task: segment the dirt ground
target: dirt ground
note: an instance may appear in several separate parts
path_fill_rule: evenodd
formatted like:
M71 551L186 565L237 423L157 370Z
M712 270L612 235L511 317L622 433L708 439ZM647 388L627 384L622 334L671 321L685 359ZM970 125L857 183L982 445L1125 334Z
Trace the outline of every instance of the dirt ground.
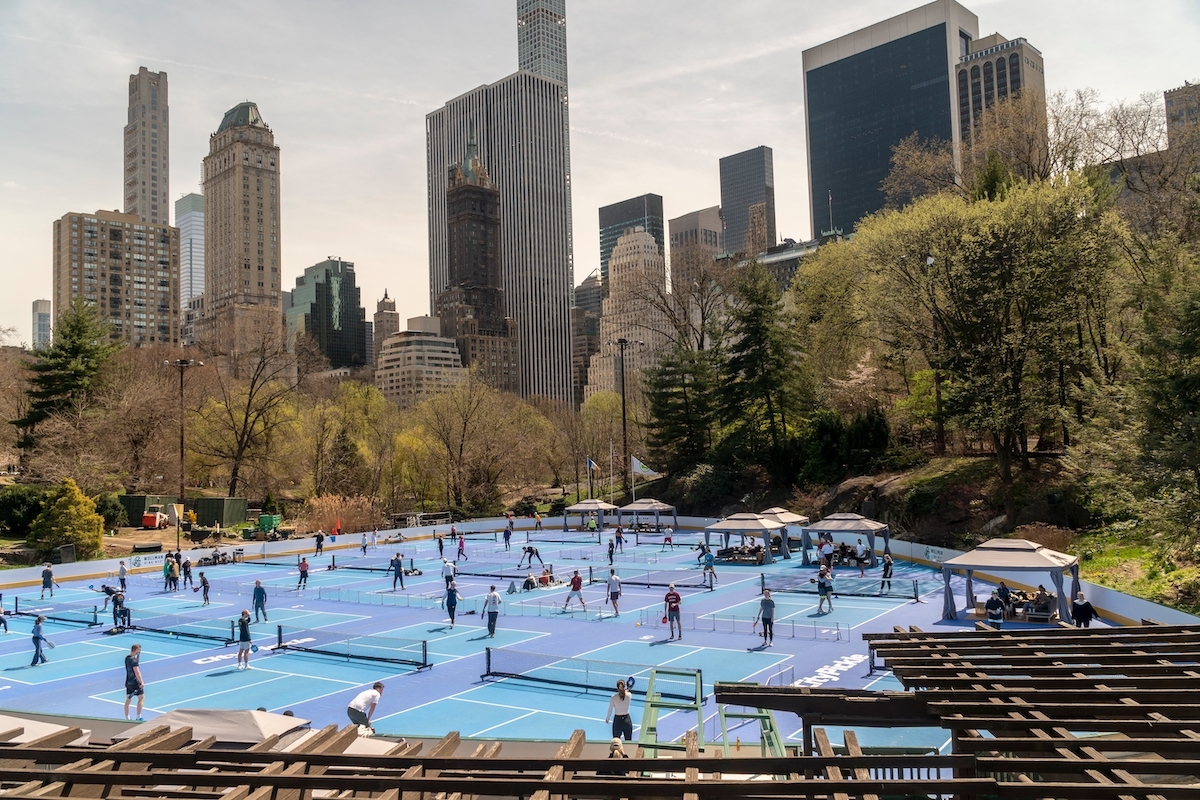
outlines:
M174 550L176 546L176 528L171 527L161 530L148 530L137 528L120 528L116 536L104 536L104 557L117 558L131 555L134 544L156 542L162 543L164 550ZM193 543L188 532L182 532L179 539L179 548L184 551L196 548L211 549L219 544L223 547L241 541L240 534L222 536L220 540L210 536L201 544Z

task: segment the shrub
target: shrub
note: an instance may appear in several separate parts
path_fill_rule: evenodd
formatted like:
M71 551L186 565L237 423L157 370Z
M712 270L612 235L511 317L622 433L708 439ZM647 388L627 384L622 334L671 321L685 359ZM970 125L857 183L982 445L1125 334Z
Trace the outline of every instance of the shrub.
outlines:
M0 491L0 532L15 537L27 537L34 521L42 511L50 491L45 487L25 485L13 485Z
M129 525L127 510L116 495L111 493L105 493L95 498L95 505L96 511L104 520L105 529L110 530Z
M522 498L511 507L511 512L516 516L528 517L533 515L537 511L535 499L531 494Z
M27 543L38 551L39 557L48 558L60 545L75 544L77 558L82 560L95 557L101 552L104 532L104 519L96 510L95 502L81 491L75 481L67 477L47 501L45 508L38 516L31 527Z
M554 517L563 516L566 512L567 502L565 498L560 497L553 500L550 505L548 515Z

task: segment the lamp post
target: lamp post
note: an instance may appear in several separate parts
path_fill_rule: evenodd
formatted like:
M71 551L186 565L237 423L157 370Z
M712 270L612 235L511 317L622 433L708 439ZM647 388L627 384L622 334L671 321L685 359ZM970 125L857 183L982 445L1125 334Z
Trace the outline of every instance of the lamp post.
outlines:
M935 362L933 366L936 436L935 453L940 456L945 454L945 431L942 407L941 382L941 372L940 333L935 300L934 307L933 324L934 332L933 343ZM931 253L926 255L925 264L930 272L935 264L935 258Z
M623 448L622 471L624 486L627 491L631 491L631 479L628 446L627 413L626 373L625 364L625 355L627 348L635 345L640 346L645 343L639 341L627 339L623 337L613 342L608 342L608 344L617 346L620 351L620 375L621 391Z
M202 366L204 362L192 359L165 360L164 365L178 369L179 373L179 487L177 522L177 534L176 551L180 550L182 517L185 501L185 449L184 426L184 373L189 367Z

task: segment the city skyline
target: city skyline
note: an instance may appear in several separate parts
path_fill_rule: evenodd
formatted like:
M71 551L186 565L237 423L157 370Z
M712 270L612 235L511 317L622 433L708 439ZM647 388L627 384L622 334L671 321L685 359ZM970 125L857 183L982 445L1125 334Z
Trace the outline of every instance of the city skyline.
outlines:
M0 63L12 77L0 91L0 211L9 234L12 288L0 301L0 326L17 328L14 342L27 341L30 303L51 295L50 226L67 210L121 209L122 139L112 132L127 121L128 79L141 68L170 74L172 202L198 188L200 161L222 112L247 99L257 102L287 148L289 237L282 252L281 277L286 285L327 252L354 252L365 306L391 291L403 318L427 312L429 295L424 115L450 98L512 72L517 39L513 2L465 2L446 7L411 4L364 6L352 14L301 4L266 3L244 10L245 34L226 28L219 6L177 7L147 15L148 4L128 2L96 7L54 3L11 2L0 24ZM801 51L921 5L860 1L828 16L817 3L752 2L736 10L718 3L570 4L571 141L575 284L600 266L594 216L598 207L651 191L663 195L666 219L719 203L718 158L763 144L774 148L778 237L802 239L811 235L805 160ZM1187 44L1200 33L1200 10L1188 3L1160 3L1152 15L1132 16L1118 3L994 1L964 4L980 18L980 35L1026 36L1045 55L1047 91L1095 88L1106 102L1162 92L1198 78ZM244 47L257 23L271 19L287 23L288 39ZM359 55L349 67L326 44L333 40L352 40ZM1116 32L1122 33L1121 48L1098 48ZM637 65L612 54L637 51ZM450 40L429 33L455 29Z

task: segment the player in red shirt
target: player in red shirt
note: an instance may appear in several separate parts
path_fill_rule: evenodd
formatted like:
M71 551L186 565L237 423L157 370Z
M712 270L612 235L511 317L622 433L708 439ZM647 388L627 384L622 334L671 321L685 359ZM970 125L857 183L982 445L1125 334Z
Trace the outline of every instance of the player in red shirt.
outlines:
M676 628L678 625L678 638L682 640L682 627L680 617L680 613L681 597L675 589L674 584L671 584L664 598L664 607L671 633L670 640L676 639Z
M562 610L566 611L572 598L577 598L583 608L586 612L586 604L583 598L582 591L582 578L576 569L570 581L570 589Z

